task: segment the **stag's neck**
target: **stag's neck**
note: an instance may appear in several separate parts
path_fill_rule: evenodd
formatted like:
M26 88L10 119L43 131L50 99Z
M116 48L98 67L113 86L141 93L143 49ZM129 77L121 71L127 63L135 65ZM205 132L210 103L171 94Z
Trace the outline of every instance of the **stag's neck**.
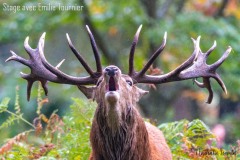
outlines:
M122 124L121 113L118 107L116 106L108 106L107 109L108 107L108 111L105 112L105 119L106 117L107 124L109 128L112 132L112 134L115 134L120 131L118 130L120 129Z
M94 119L92 126L91 137L91 141L93 149L93 152L101 157L104 157L104 159L112 159L116 160L125 159L146 159L149 153L148 148L149 148L148 135L145 124L135 107L126 105L124 112L119 113L118 108L113 107L106 110L108 107L100 105L97 110Z

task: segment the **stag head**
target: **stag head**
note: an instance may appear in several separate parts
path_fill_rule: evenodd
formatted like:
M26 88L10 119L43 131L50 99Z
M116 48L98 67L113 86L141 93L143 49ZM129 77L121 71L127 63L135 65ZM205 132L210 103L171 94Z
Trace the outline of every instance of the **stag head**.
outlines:
M89 74L87 77L76 77L68 75L59 70L60 65L62 64L64 60L59 63L56 67L52 66L46 59L43 51L44 47L45 33L41 36L36 50L31 48L28 43L29 38L27 37L24 43L24 47L30 58L27 60L10 51L13 55L5 61L10 61L12 60L17 61L27 66L31 69L31 73L27 74L21 73L22 77L28 81L27 94L28 100L30 99L30 95L32 84L36 81L40 81L44 90L46 95L48 94L47 85L48 81L59 83L75 85L89 98L93 98L99 103L105 103L108 107L113 107L121 103L127 103L134 104L139 100L141 96L148 92L141 89L136 86L137 83L146 83L157 84L190 79L194 79L195 82L199 87L208 89L209 95L207 103L211 103L213 97L213 93L210 82L210 78L215 79L219 84L225 93L227 93L226 87L220 77L216 72L217 68L221 65L228 56L231 50L230 46L218 61L210 65L206 64L207 58L217 45L215 41L213 45L206 53L202 52L199 46L200 40L200 36L196 40L192 39L194 46L194 50L191 56L176 69L166 74L155 76L147 75L145 74L152 64L162 51L166 44L167 35L165 32L162 43L160 46L140 71L136 72L134 68L134 52L142 26L142 24L138 29L134 37L130 51L129 64L129 69L128 74L122 74L121 70L117 66L111 65L102 70L102 68L98 51L94 38L88 26L86 26L96 62L96 67L98 69L94 72L75 48L68 34L66 34L69 46L74 54ZM200 77L203 78L202 84L195 79ZM119 99L124 98L124 102ZM92 86L87 86L85 85L94 85ZM105 95L104 97L100 95Z
M148 93L148 91L145 91L139 88L135 85L134 84L132 78L129 76L121 73L121 71L117 66L111 65L109 66L108 66L103 70L103 74L99 79L95 87L92 87L88 88L83 86L79 86L79 89L89 98L95 99L98 103L103 102L104 102L109 105L115 105L120 102L118 100L122 98L127 100L126 103L133 104L134 104L144 95ZM106 96L101 96L104 95Z

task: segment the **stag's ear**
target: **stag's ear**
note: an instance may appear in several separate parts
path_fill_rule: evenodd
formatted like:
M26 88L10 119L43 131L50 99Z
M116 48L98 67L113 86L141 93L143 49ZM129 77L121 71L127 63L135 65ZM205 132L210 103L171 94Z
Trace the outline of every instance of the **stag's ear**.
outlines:
M92 99L93 97L94 90L96 89L96 86L94 86L88 87L79 85L78 87L81 92L89 99Z
M149 93L149 91L146 91L135 86L134 88L135 90L136 95L133 97L136 97L136 99L135 99L137 103L141 98L141 97Z
M139 88L138 87L139 95L139 99L143 96L149 93L150 92Z

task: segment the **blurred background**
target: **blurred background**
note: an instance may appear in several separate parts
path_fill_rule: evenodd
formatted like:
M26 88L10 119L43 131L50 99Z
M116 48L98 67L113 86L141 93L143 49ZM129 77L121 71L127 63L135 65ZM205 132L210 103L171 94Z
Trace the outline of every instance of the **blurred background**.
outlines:
M20 104L24 111L26 119L31 122L36 115L37 82L32 88L31 101L27 102L26 90L27 84L20 76L19 72L30 72L27 67L15 62L4 63L10 55L10 49L25 58L29 58L24 49L23 44L26 37L30 37L29 44L35 49L42 33L46 31L45 48L45 54L49 62L54 65L58 64L62 59L66 59L60 69L69 75L83 76L87 73L69 49L65 34L69 34L75 46L82 54L89 64L95 69L93 54L85 26L88 24L94 35L101 54L103 66L114 64L120 67L124 73L127 73L129 51L135 33L139 25L143 26L135 53L135 67L139 70L159 46L165 31L169 33L166 48L154 64L153 68L160 68L149 72L166 73L174 69L189 57L193 51L193 44L191 39L201 35L201 41L200 45L203 52L207 51L216 39L217 47L208 59L208 64L213 63L219 59L228 46L232 46L233 50L227 59L218 70L229 92L225 95L215 80L211 81L214 91L214 98L212 104L205 104L208 94L207 90L199 88L190 80L159 85L154 87L150 85L139 85L151 93L141 99L139 106L143 115L158 124L183 119L193 120L198 118L204 121L215 132L224 133L223 141L228 144L235 143L240 136L240 105L239 101L240 95L240 55L240 1L236 0L151 0L114 1L92 0L61 0L57 1L47 0L36 1L22 0L1 0L0 25L0 101L5 97L11 97L10 106L14 108L16 89L18 85L20 96ZM44 114L49 115L55 108L63 117L68 111L68 107L72 102L71 98L76 97L86 99L76 87L72 86L49 83L49 102L44 107ZM14 13L13 6L38 6L39 2L43 6L56 6L60 4L64 6L83 6L82 11L25 11L21 10ZM0 138L14 136L18 132L26 130L27 125L23 124L12 128L0 130ZM5 120L7 115L0 114L0 124Z

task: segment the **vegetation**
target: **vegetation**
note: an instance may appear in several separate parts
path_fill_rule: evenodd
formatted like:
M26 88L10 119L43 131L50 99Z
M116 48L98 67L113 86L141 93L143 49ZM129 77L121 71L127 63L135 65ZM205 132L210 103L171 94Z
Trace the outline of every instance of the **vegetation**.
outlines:
M0 126L1 130L8 127L12 127L16 123L25 123L32 127L28 130L24 131L9 139L7 138L1 142L2 147L0 147L0 157L7 159L74 159L87 159L90 153L89 132L90 134L91 121L96 105L92 102L85 102L79 99L72 99L73 103L70 107L72 111L67 115L62 118L57 114L57 110L53 112L50 117L46 117L45 115L41 113L41 109L47 100L41 99L41 94L39 94L37 106L36 111L38 115L33 121L32 123L28 121L23 117L23 113L21 112L21 108L19 105L14 111L10 111L8 107L9 98L3 99L0 105L0 113L9 113L10 115Z
M32 124L24 118L19 105L18 98L16 98L16 106L14 111L9 110L8 105L10 98L4 98L0 104L0 113L8 112L9 116L0 126L0 129L11 127L15 123L26 123L32 128L22 132L9 139L5 139L0 149L0 158L5 159L42 159L40 160L49 159L74 159L78 160L83 159L83 160L88 158L91 150L89 140L89 136L92 118L96 107L95 103L91 102L87 102L83 100L74 98L72 99L73 103L70 107L71 111L62 118L54 111L49 118L41 113L41 109L47 101L41 98L41 91L39 85L39 92L36 112L39 116L34 119ZM202 121L197 119L190 122L187 120L183 120L175 122L162 124L158 127L163 131L165 136L172 151L174 159L232 159L240 158L240 140L235 146L231 146L231 148L221 149L216 147L216 139L209 129Z
M174 159L216 159L220 160L229 159L236 159L240 158L240 139L236 142L235 146L225 146L225 148L217 148L217 141L215 135L210 131L209 127L200 120L197 119L190 122L187 120L183 120L175 122L162 124L159 127L163 132L165 136L172 151Z

